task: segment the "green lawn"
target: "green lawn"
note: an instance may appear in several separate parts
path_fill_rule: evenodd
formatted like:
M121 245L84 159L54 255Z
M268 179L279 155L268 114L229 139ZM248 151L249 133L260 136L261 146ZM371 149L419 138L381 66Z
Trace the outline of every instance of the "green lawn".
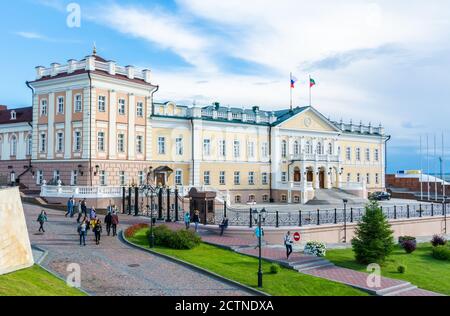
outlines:
M35 265L33 267L8 274L0 276L0 296L84 296L85 294L73 288L68 287L65 282L57 278L40 267Z
M225 277L257 289L257 277L258 259L238 254L234 252L205 244L203 244L191 250L176 250L158 247L153 250L177 258L208 270ZM272 295L283 296L359 296L368 295L366 293L348 286L299 273L293 270L281 268L278 274L270 274L269 269L271 264L268 262L263 262L263 270L264 274L262 291ZM130 241L141 246L148 247L148 241L145 234L148 229L141 229Z
M392 254L382 268L382 275L387 277L405 280L412 283L420 288L445 294L450 296L450 265L448 261L441 261L433 258L431 254L432 245L429 243L418 244L417 250L411 254L406 254L404 250L397 246ZM366 272L366 266L357 263L354 259L354 254L352 249L328 250L326 258L339 266ZM401 264L406 265L407 269L405 274L401 274L397 272L397 267Z

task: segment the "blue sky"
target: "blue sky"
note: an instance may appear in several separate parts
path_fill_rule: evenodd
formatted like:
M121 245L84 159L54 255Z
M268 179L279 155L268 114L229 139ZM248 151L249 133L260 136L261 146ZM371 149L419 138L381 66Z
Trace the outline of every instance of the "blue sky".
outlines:
M443 132L448 140L445 151L450 157L450 3L444 0L426 1L349 0L344 2L327 0L313 2L300 0L243 0L101 1L77 1L81 8L81 28L67 27L67 5L73 1L53 0L17 0L13 2L1 1L0 33L3 45L0 51L0 64L3 74L0 79L0 103L14 107L30 105L31 95L25 84L25 80L33 80L36 65L48 66L53 62L63 63L72 58L80 59L89 54L95 41L99 55L125 65L131 64L152 69L154 82L162 87L156 98L163 100L172 100L186 104L208 104L215 101L234 106L249 106L258 105L266 109L286 108L289 103L289 71L301 80L294 91L295 105L308 105L307 77L311 74L318 84L313 91L313 105L325 115L338 120L378 124L382 122L392 139L389 143L389 171L419 168L419 136L429 134L431 146L434 134L438 135L438 145Z

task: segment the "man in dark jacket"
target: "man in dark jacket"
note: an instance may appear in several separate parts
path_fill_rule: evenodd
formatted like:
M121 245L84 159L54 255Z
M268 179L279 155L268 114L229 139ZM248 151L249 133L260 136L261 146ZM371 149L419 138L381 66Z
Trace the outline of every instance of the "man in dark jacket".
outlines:
M111 212L108 212L106 216L105 217L104 221L106 225L107 236L110 236L111 227L112 223L112 216Z
M119 218L115 210L112 215L112 224L113 236L116 236L117 234L117 226L119 223Z

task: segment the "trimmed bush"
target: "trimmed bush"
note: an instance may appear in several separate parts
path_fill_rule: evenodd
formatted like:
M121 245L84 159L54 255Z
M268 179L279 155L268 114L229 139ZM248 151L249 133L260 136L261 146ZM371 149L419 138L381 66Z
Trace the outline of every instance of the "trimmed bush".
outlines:
M401 236L398 238L398 242L401 247L403 243L403 242L408 241L414 241L412 242L417 243L416 238L411 236Z
M149 226L149 225L145 223L139 223L134 225L133 225L129 227L125 230L124 234L126 238L130 238L134 236L137 232L138 231L142 229L150 227Z
M440 246L433 247L432 254L435 259L441 260L445 260L450 261L450 248L444 245L438 245Z
M434 235L431 241L431 243L433 246L434 247L438 246L442 246L446 245L447 241L443 236L435 235Z
M307 242L307 243L304 248L304 253L307 255L311 255L319 257L325 257L326 253L326 245L324 244L325 243L312 241L313 242Z
M357 227L355 233L355 237L352 241L352 245L356 261L362 264L379 263L379 264L384 263L387 257L392 253L394 246L393 232L389 223L382 211L379 205L376 201L372 201L365 207L365 213Z
M405 273L407 268L406 267L405 265L400 265L397 267L397 271L402 274L403 274Z
M272 264L270 267L270 273L273 274L278 274L280 268L279 265L275 264Z
M174 231L170 229L166 225L162 225L155 228L154 227L155 245L161 246L173 249L191 249L199 245L202 239L192 231L182 230ZM150 229L147 233L147 237L151 234Z
M417 246L415 241L411 240L405 240L401 245L401 246L406 252L406 253L410 254L416 250Z

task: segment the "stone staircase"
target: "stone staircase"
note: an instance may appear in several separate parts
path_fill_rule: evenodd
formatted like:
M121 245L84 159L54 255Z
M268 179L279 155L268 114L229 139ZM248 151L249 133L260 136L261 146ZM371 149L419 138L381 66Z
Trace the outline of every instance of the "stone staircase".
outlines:
M306 203L308 205L338 205L342 204L343 199L347 199L349 204L364 204L368 202L368 200L349 193L339 189L316 189L315 192L315 197L311 200Z

